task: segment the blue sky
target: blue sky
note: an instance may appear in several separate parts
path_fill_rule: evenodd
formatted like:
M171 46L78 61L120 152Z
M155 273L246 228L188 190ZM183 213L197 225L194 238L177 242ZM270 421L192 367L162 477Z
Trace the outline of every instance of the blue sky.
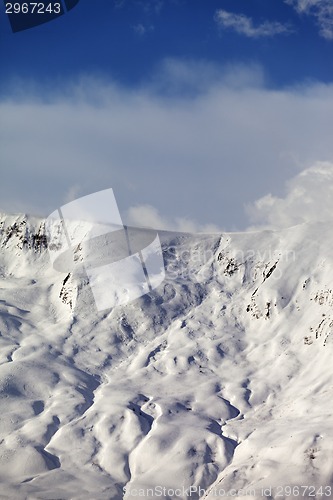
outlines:
M124 218L136 223L149 223L179 229L200 230L215 227L232 230L241 229L257 219L265 222L265 215L257 207L267 207L268 195L272 204L287 200L301 172L314 168L323 161L328 169L333 153L331 142L333 90L333 8L329 0L81 0L77 6L60 18L29 30L12 33L3 7L0 19L1 80L0 85L0 155L2 178L0 189L0 210L32 212L44 215L69 200L108 187L113 188ZM304 198L314 196L308 185Z
M156 67L164 58L203 59L220 65L237 62L262 64L265 69L271 85L275 86L292 84L308 78L328 82L333 78L332 55L332 42L320 34L320 25L316 10L300 13L292 6L281 0L128 0L118 2L114 0L81 0L78 6L66 15L54 21L20 33L11 34L9 24L5 16L1 16L1 52L3 81L20 76L24 78L34 78L49 82L55 79L73 78L84 73L104 75L126 85L137 85L148 79ZM242 30L241 17L252 25L253 33ZM266 22L266 34L259 31Z

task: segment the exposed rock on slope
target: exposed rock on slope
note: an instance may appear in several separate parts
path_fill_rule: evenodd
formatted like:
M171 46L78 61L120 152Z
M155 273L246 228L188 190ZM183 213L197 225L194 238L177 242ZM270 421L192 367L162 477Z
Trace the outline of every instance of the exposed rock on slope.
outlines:
M149 493L147 489L154 489L155 498L162 497L155 488L166 488L164 498L186 498L186 488L192 487L190 498L216 498L216 491L251 490L254 498L262 498L262 488L296 485L333 486L332 446L333 338L333 276L332 237L326 224L296 226L285 231L196 236L161 233L167 274L164 283L153 292L125 306L101 312L96 311L87 281L81 276L59 273L50 266L43 221L22 216L1 216L0 221L0 498L67 499L129 499L133 490Z

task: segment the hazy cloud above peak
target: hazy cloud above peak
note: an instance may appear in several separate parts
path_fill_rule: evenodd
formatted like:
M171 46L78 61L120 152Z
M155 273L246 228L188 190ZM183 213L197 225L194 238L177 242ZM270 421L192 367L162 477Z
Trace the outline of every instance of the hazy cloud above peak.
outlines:
M194 220L188 217L166 217L160 214L159 210L150 205L144 204L142 205L133 206L128 209L123 219L128 225L136 227L147 227L162 230L167 230L181 232L197 233L201 232L206 233L218 233L222 231L222 228L214 224L201 224Z
M275 21L269 21L267 20L261 23L254 23L253 19L243 14L237 14L220 9L215 12L215 20L221 28L233 30L242 35L252 38L272 37L274 36L284 34L289 34L293 32L292 28L288 25Z
M271 193L259 199L254 203L247 207L247 211L253 223L257 225L272 228L280 228L287 227L306 222L333 220L333 162L316 162L314 165L304 170L287 182L285 196L281 197L273 196Z
M186 93L176 91L201 79L205 62L165 61L175 92L167 96L159 92L151 81L134 90L111 81L83 78L59 90L44 92L36 85L35 92L28 91L22 81L20 98L8 96L0 101L0 150L4 167L0 188L1 210L30 212L46 216L69 199L112 187L122 215L132 207L128 214L142 226L151 221L171 229L195 228L199 231L211 224L231 230L240 230L249 225L243 207L271 192L271 197L256 205L252 214L254 223L274 223L266 215L271 204L278 208L286 180L320 159L333 159L331 131L333 127L333 85L312 84L278 90L266 88L262 72L253 66L215 67L207 65L216 76L213 82L203 79L200 84L200 92Z

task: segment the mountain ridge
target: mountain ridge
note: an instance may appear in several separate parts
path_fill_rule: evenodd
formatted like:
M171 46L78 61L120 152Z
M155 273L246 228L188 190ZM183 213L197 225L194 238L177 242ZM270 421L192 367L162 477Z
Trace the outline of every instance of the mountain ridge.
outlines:
M284 230L214 235L160 234L167 277L159 288L131 303L98 313L94 305L88 282L81 275L57 273L50 263L43 231L44 219L5 215L0 217L0 339L1 429L0 475L4 498L81 499L132 499L131 491L147 491L158 486L170 489L165 498L178 498L176 488L193 488L191 498L216 498L216 489L253 489L255 498L262 498L262 489L291 486L306 485L333 487L333 472L331 464L332 407L329 400L333 387L333 371L330 359L333 342L333 278L332 237L327 223L305 224Z

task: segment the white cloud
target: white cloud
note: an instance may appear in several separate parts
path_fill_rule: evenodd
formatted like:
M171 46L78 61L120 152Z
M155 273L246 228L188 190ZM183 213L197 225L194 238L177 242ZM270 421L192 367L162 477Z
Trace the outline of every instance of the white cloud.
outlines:
M242 35L252 38L269 37L282 34L289 34L293 32L290 26L276 21L272 22L267 20L259 24L255 25L252 19L242 14L237 14L220 9L215 12L215 19L219 26L223 28L231 29Z
M128 225L136 227L146 227L160 230L184 232L195 233L219 233L223 230L215 224L201 224L191 219L183 217L168 218L161 215L157 209L149 205L137 205L139 206L130 207L127 212L124 218L124 222Z
M324 38L328 40L333 40L333 5L332 0L285 0L286 3L294 6L298 13L302 13L315 16L316 17L319 28L320 35Z
M47 215L77 194L81 196L112 186L122 215L132 206L149 205L156 208L165 225L172 224L173 228L191 224L202 226L211 223L229 230L240 229L248 225L243 206L271 191L273 197L280 197L286 180L318 160L333 160L333 85L309 84L305 86L277 91L265 87L263 73L258 67L236 66L222 69L204 62L197 64L170 60L163 66L161 81L170 82L171 94L159 93L163 84L157 77L134 91L113 83L84 78L72 85L47 94L44 89L27 90L26 81L6 99L0 100L0 144L1 158L0 211L22 211ZM211 78L201 75L207 70Z
M333 163L327 162L316 162L313 166L306 169L287 182L285 197L279 197L269 194L259 199L247 208L249 215L253 223L263 225L268 228L278 228L287 227L306 222L315 221L324 221L333 219Z

